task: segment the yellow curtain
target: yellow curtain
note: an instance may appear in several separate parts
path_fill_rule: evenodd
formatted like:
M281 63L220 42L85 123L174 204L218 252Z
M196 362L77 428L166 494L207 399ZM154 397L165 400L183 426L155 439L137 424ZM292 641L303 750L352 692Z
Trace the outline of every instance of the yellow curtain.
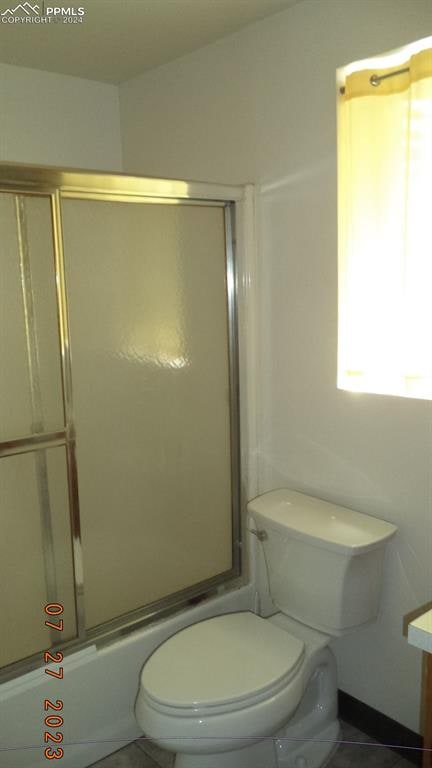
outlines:
M351 390L432 399L432 48L412 56L406 63L389 69L356 71L346 78L344 93L340 99L338 136L339 188L339 320L338 387ZM399 69L410 70L382 80L376 87L370 84L371 75L384 75Z

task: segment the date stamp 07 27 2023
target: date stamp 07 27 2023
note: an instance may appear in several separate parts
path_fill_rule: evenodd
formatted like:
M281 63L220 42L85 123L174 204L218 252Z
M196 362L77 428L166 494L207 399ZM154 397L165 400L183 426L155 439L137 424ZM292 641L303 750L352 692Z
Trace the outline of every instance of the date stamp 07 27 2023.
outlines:
M44 720L44 725L48 728L58 728L62 726L64 722L64 718L59 714L63 709L63 702L60 698L54 702L49 699L44 699L44 710L48 713ZM64 623L63 618L59 618L64 610L63 605L56 603L50 603L44 606L44 611L52 620L45 619L45 625L53 630L62 631ZM60 759L64 756L64 751L62 747L57 747L47 746L44 751L44 755L49 760ZM59 664L63 659L63 653L59 651L52 653L49 651L44 651L44 658L45 664L49 664L54 663ZM44 739L45 743L53 742L59 745L63 740L63 735L61 731L57 731L53 734L46 730L44 733ZM63 680L63 667L59 666L57 671L51 669L45 668L45 673L55 679ZM50 710L54 710L56 714L50 713Z

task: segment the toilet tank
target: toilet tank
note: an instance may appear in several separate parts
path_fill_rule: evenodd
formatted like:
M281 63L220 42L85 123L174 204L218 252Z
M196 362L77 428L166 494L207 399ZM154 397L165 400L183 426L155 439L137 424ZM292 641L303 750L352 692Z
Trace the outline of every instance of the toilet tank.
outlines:
M248 504L249 529L256 532L263 548L267 569L270 594L275 605L281 612L309 626L331 635L342 635L374 620L378 612L381 588L383 563L386 543L395 535L397 527L387 522L286 488L262 494Z

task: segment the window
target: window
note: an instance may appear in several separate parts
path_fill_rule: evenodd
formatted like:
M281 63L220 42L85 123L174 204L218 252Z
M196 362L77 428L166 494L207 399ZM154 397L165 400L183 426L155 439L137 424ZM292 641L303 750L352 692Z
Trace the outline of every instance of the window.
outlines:
M338 387L348 390L432 399L432 38L428 38L393 54L352 65L344 70L339 106L338 145L339 175L339 320Z

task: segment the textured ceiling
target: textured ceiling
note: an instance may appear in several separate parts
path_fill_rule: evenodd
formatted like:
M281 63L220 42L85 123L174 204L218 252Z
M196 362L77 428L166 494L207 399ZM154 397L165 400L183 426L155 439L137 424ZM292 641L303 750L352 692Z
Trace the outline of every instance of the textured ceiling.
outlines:
M76 0L33 0L26 2L0 0L0 62L112 83L119 83L210 43L260 19L293 5L300 0ZM49 23L34 20L36 16L47 16L47 8L55 6L65 8L85 8L81 23L65 23L59 15ZM30 21L12 23L4 20L13 15Z

